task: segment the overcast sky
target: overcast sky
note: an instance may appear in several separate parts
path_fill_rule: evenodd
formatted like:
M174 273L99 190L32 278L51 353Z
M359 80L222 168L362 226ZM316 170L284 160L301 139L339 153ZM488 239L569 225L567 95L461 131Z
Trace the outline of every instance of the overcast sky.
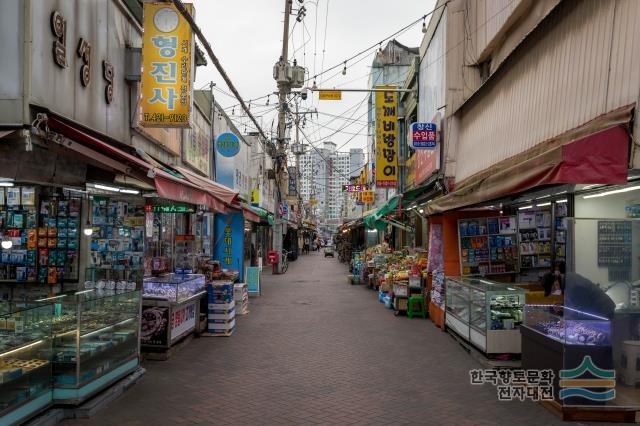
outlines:
M391 1L373 0L304 0L307 13L302 23L296 23L295 16L291 17L292 34L289 40L290 59L295 55L299 65L304 65L312 76L343 61L371 45L380 41L431 11L436 0L397 0ZM194 0L197 21L226 71L246 102L277 91L276 83L272 76L272 69L281 54L282 46L284 0ZM340 101L318 101L316 95L306 101L306 108L318 107L319 116L308 117L304 132L314 144L328 137L344 150L366 146L366 101L362 102L367 93L345 93ZM347 75L341 75L342 66L318 78L317 84L321 87L365 88L374 52L356 64L347 63ZM252 102L251 112L262 116L262 128L268 133L276 116L274 109L276 96L272 94L267 108L265 98ZM228 93L228 89L209 60L208 67L198 67L196 86L198 90L212 81L221 89ZM422 39L422 24L418 23L396 39L409 47L418 47ZM216 90L216 100L224 107L232 107L238 101ZM242 133L248 119L240 117L234 117ZM237 106L227 111L238 116L243 114ZM294 0L294 9L299 7L299 0ZM338 115L343 118L332 117L324 114Z

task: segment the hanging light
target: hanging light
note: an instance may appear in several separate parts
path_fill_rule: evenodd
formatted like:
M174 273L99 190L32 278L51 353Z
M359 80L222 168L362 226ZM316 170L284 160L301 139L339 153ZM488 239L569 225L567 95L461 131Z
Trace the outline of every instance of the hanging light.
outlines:
M270 105L270 95L268 95L266 104L267 106Z
M316 91L318 88L316 83L315 76L314 78L312 88L313 91Z
M346 65L346 61L345 60L344 65L342 72L342 75L346 75L347 71Z
M381 48L382 42L379 43L379 48L376 54L377 54L377 55L380 59L383 55L382 46Z
M426 33L427 32L426 19L426 15L424 18L423 16L422 32L422 33Z
M9 237L5 235L2 240L1 244L0 244L3 249L7 250L11 248L13 244L13 242Z
M83 234L88 237L92 235L93 233L93 229L90 220L91 214L91 210L89 194L87 193L86 201L87 203L88 215L87 220L85 226L83 230Z

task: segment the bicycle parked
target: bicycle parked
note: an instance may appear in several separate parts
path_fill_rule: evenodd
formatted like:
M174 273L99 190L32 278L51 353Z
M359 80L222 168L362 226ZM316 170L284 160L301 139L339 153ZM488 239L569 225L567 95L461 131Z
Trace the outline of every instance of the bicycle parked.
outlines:
M282 274L286 273L287 270L289 265L289 258L288 260L289 255L291 252L286 251L288 250L283 250L282 253L282 257L281 272Z

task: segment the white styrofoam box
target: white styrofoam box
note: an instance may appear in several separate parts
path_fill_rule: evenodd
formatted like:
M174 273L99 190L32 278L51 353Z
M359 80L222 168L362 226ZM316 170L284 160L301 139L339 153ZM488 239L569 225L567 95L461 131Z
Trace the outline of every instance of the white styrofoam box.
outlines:
M220 302L219 304L216 300L216 302L208 304L208 309L211 310L229 310L235 307L235 301L233 301L226 303Z
M209 313L208 315L208 319L211 320L231 320L235 318L236 313L235 309L225 313Z
M210 329L209 328L208 333L213 334L219 334L230 335L234 332L235 328L231 328L233 329Z
M229 330L234 328L235 326L235 319L232 320L227 322L220 323L208 321L207 324L207 329L210 330Z

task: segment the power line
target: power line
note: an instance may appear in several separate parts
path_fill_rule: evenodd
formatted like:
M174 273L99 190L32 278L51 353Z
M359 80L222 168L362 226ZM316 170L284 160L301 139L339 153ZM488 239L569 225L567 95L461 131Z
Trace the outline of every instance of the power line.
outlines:
M266 136L259 125L257 121L246 106L243 99L224 69L217 57L214 53L209 43L204 36L202 32L189 12L185 7L181 0L173 0L173 3L178 10L189 24L192 30L196 35L202 44L207 53L230 90L234 93L239 103L251 118L262 137L266 140Z

